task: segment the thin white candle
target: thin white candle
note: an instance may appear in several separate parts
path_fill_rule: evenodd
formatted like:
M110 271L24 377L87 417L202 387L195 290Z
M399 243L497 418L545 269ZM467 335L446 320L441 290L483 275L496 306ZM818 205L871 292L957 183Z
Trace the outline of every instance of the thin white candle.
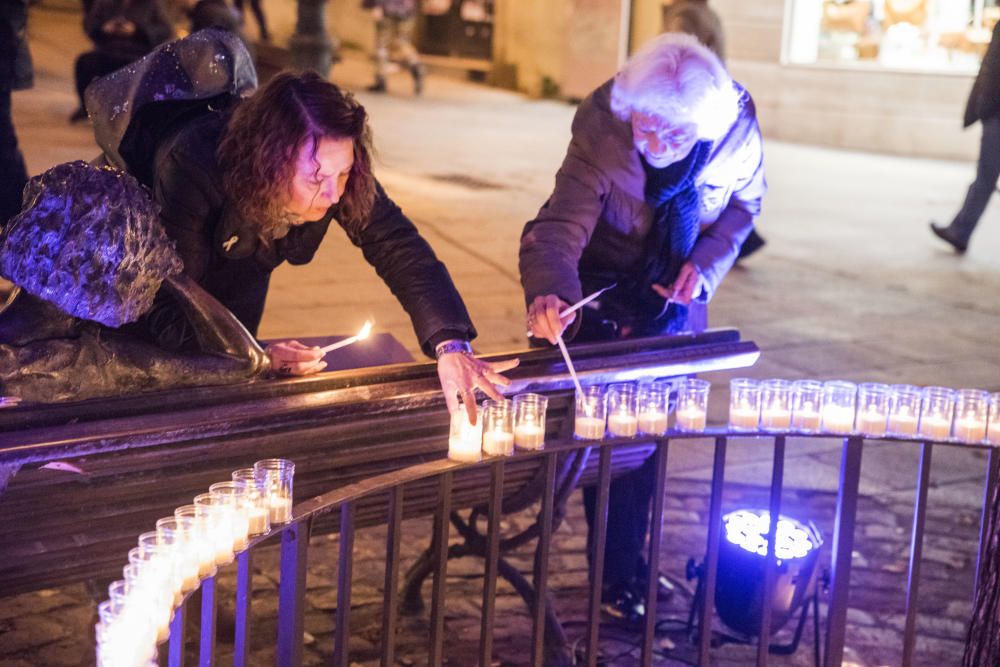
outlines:
M330 352L350 345L361 340L365 339L369 336L373 326L372 321L366 321L357 334L335 343L320 348L320 352L325 355Z
M583 391L577 376L576 371L562 337L560 333L556 338L558 346L568 369L576 389L577 395L582 395Z

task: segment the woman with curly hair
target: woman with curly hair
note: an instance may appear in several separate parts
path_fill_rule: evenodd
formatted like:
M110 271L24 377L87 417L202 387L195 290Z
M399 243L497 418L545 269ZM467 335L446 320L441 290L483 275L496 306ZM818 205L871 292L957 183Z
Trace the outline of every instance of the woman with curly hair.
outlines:
M310 262L333 220L337 222L382 278L410 316L422 350L437 357L439 375L450 410L457 407L457 396L473 411L475 388L499 399L495 385L508 383L500 373L517 363L489 364L472 357L469 342L477 333L447 271L407 217L387 195L372 172L370 131L365 110L353 97L314 73L281 73L248 98L221 110L201 113L159 142L152 163L152 187L167 233L174 239L186 273L229 309L255 335L262 315L271 271L284 261L297 265ZM145 325L161 345L180 349L193 343L194 334L175 305L162 301L147 315ZM319 349L292 341L272 344L266 350L274 370L285 374L302 375L317 372L325 366Z

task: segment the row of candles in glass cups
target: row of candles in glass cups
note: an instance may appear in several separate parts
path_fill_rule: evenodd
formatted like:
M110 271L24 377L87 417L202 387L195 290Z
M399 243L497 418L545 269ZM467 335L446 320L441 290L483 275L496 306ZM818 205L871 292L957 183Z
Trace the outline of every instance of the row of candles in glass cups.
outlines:
M157 520L155 530L140 534L137 546L128 552L128 565L123 568L123 578L109 585L109 599L98 605L99 619L96 629L98 667L145 667L156 664L156 645L167 638L174 609L185 595L198 587L202 578L214 575L217 567L232 562L236 553L246 548L250 537L267 533L273 526L289 522L292 517L293 462L283 459L265 459L255 463L253 467L233 470L230 480L211 485L207 493L195 496L192 504L178 507L172 515Z
M731 430L822 432L843 435L855 433L867 436L921 437L936 441L954 440L970 444L988 443L1000 445L1000 393L991 394L979 389L952 389L934 386L925 387L832 381L770 379L762 381L746 378L734 378L730 384L729 422Z

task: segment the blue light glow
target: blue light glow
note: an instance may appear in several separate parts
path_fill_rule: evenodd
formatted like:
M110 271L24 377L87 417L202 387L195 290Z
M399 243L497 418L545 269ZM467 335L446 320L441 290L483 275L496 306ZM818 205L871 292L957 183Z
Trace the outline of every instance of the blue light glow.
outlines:
M726 539L747 551L763 556L767 555L767 536L770 525L770 516L768 511L759 512L751 510L740 509L723 516ZM778 560L801 559L820 544L810 529L794 519L779 515L776 539L777 544L775 552Z

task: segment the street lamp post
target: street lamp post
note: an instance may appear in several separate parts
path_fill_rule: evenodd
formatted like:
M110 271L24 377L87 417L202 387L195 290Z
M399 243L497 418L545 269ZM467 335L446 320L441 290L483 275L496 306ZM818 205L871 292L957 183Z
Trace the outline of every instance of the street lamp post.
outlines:
M326 0L298 0L298 9L296 29L289 42L293 66L297 68L314 70L326 77L332 65L338 58L337 53L338 45L327 35L325 17Z

